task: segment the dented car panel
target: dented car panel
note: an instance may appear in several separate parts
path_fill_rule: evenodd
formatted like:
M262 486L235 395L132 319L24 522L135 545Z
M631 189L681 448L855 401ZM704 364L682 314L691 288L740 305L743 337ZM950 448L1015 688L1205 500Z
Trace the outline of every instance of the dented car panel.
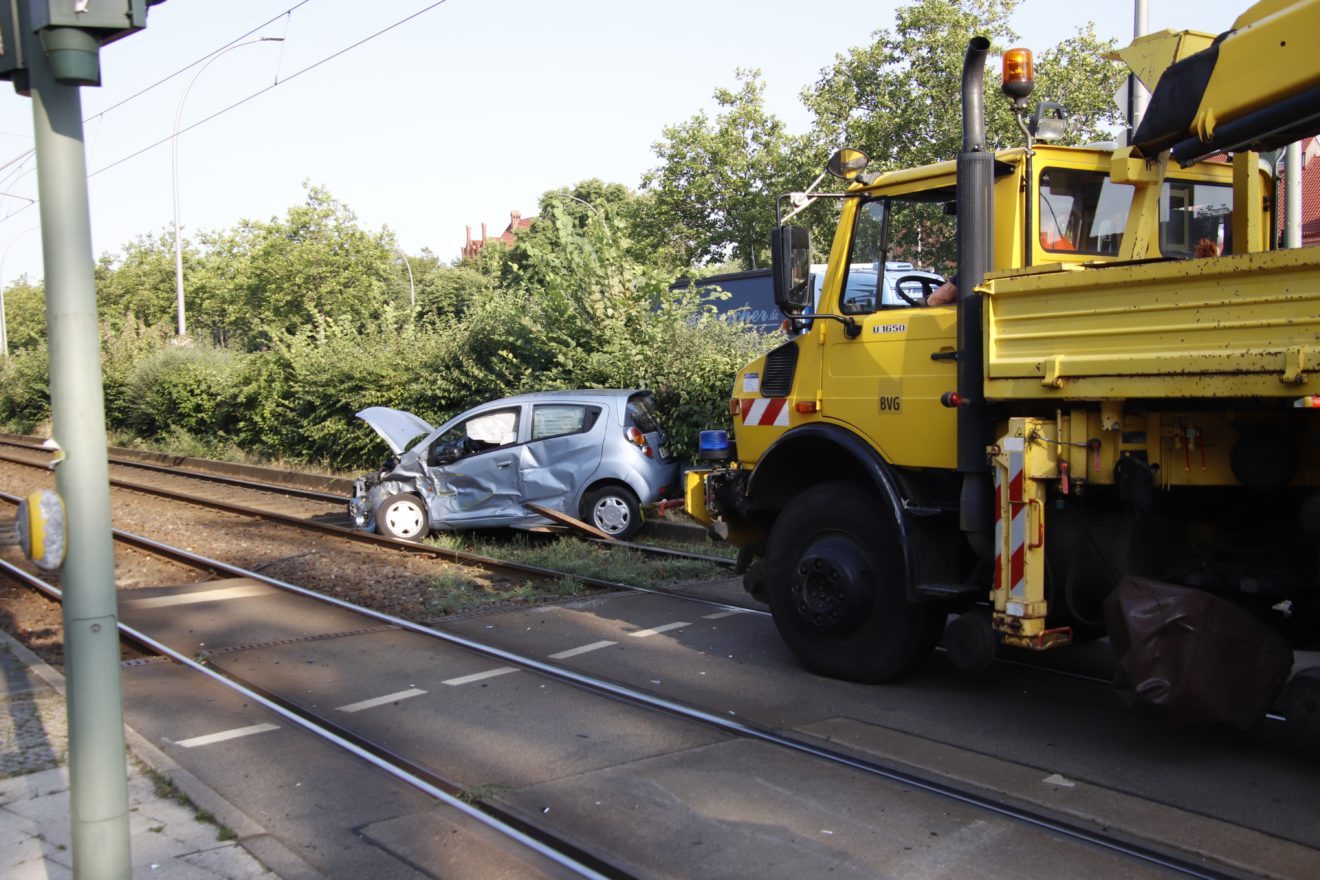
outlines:
M429 529L500 527L530 528L554 523L524 506L528 502L590 521L595 510L607 532L626 538L641 524L638 507L677 490L678 463L668 451L650 391L641 390L546 392L494 401L464 413L408 445L425 421L407 412L376 406L357 413L388 443L395 456L374 473L358 479L348 509L357 527L389 533L376 522L379 507L402 494L419 497L426 510Z

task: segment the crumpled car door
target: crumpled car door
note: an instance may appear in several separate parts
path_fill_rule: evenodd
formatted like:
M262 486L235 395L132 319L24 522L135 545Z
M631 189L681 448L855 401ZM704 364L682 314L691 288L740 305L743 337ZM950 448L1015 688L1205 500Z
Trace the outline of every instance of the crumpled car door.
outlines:
M431 503L432 518L444 524L490 525L526 517L528 512L522 505L518 463L519 447L514 446L473 455L448 465L431 468L436 494Z
M505 408L479 413L437 438L431 454L461 446L460 457L452 462L441 458L427 468L435 493L428 501L433 521L446 525L486 526L504 524L526 517L528 513L523 506L518 462L520 448L517 444L520 418L520 408Z
M524 500L577 516L579 511L570 508L579 489L598 469L602 457L603 433L608 426L598 407L555 405L534 405L532 439L521 448L521 475ZM583 418L595 421L587 431L573 430L591 422L584 422ZM557 433L559 423L567 433ZM538 438L541 432L554 435ZM574 409L578 420L572 422Z

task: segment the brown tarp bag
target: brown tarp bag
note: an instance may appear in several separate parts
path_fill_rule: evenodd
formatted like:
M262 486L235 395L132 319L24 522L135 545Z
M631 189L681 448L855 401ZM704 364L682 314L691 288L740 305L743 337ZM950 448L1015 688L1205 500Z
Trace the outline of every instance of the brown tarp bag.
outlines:
M1269 708L1286 681L1294 660L1290 644L1269 626L1238 606L1204 591L1143 578L1126 577L1105 603L1105 617L1118 664L1115 685L1125 701L1145 707L1174 723L1227 722L1243 729L1253 726Z

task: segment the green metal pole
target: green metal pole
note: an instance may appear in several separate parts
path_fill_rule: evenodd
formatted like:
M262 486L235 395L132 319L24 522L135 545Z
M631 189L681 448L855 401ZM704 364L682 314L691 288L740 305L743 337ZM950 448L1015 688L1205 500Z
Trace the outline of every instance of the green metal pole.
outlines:
M57 487L66 502L69 548L62 575L69 742L70 814L74 877L83 880L130 879L127 783L104 410L80 93L77 86L60 85L53 79L45 53L38 49L28 54L33 106L48 323L50 387L54 437L66 455L56 469Z

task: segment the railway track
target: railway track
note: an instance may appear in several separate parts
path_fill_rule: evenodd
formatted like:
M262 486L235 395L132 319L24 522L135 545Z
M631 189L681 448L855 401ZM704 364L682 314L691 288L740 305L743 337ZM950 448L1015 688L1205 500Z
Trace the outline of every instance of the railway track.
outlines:
M227 578L242 578L295 598L297 602L331 606L363 622L358 631L368 631L370 622L420 637L447 650L456 649L647 712L657 713L810 762L815 762L912 790L1009 823L1036 832L1172 876L1219 878L1240 876L1229 869L1066 815L1029 806L896 765L726 715L683 701L662 697L638 688L447 631L396 618L144 538L116 532L116 539ZM548 822L535 821L517 810L505 811L497 804L469 805L458 796L463 787L424 761L401 752L396 744L380 741L366 730L331 718L326 711L310 711L289 682L273 686L250 672L242 676L214 662L214 653L199 662L188 657L185 646L167 644L169 638L121 623L121 631L140 646L216 679L306 730L452 807L474 814L495 830L582 876L632 876L636 867L614 860ZM6 563L0 563L7 575L54 598L59 591ZM0 498L13 504L19 499L5 493Z
M351 541L476 567L486 571L551 580L571 577L590 587L603 590L622 590L685 597L721 608L734 608L760 615L768 615L766 608L744 602L730 603L695 595L691 591L644 587L620 581L581 575L428 544L391 538L337 524L208 497L189 491L113 478L110 483L116 487L268 521ZM113 456L110 463L143 470L158 475L227 486L268 495L282 495L341 507L345 498L340 494L224 475L210 474L184 468ZM1106 687L1112 686L1112 675L1099 675L1058 668L1051 664L1052 657L1002 656L995 661L1000 664L1040 670ZM629 542L604 541L586 536L576 536L594 545L706 562L732 568L733 560ZM30 438L17 439L0 435L0 443L32 451L50 452ZM43 463L0 453L0 460L30 467L44 467ZM1286 718L1275 711L1265 715L1269 722L1285 722ZM134 544L134 538L124 538L125 543Z
M691 596L685 591L645 586L554 569L426 543L397 539L359 530L312 515L285 512L224 499L190 488L180 488L111 476L110 483L113 487L265 521L354 543L465 565L509 577L530 577L544 582L570 578L588 587L603 590L627 590ZM214 483L267 496L287 496L338 506L342 506L343 498L334 494L211 474L141 462L125 462L112 458L110 464L144 468L162 477L204 484ZM725 558L636 543L586 539L594 545L661 558L676 558L732 569L733 561ZM0 452L0 461L40 470L48 470L47 461ZM347 516L339 516L340 522L348 523Z

